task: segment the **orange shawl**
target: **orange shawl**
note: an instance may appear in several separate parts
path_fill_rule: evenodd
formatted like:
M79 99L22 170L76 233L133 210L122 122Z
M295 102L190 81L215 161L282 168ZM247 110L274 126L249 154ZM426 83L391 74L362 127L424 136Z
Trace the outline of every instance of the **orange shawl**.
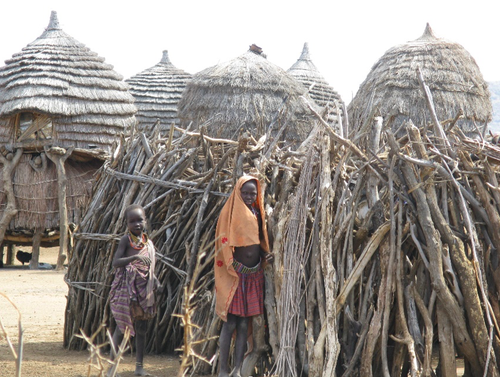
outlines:
M259 181L254 177L246 175L239 179L229 198L221 211L217 224L216 232L214 269L216 293L216 313L222 320L227 321L227 311L232 301L236 289L239 283L239 278L232 265L234 248L259 244L265 252L269 252L269 246L262 195ZM254 206L258 208L262 218L262 227L263 239L259 240L259 232L258 223L254 215L244 202L241 195L241 189L244 184L251 180L256 181L258 195Z

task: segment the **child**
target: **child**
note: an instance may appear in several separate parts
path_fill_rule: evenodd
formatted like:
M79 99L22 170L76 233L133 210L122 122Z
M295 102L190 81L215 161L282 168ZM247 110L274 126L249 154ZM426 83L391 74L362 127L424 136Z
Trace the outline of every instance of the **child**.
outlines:
M228 359L232 334L236 330L234 369L230 376L240 377L246 345L248 330L249 318L263 313L264 309L263 298L264 286L263 263L272 262L273 256L269 252L269 245L266 228L263 203L260 193L259 181L251 176L243 176L238 181L228 200L222 210L217 224L216 235L216 252L214 268L216 291L216 311L220 318L224 321L220 336L220 370L219 377L229 377Z
M116 253L113 259L113 266L116 270L110 293L110 304L112 313L117 325L113 335L112 358L116 353L117 349L121 342L126 328L130 329L131 336L135 335L136 349L136 363L135 376L146 376L150 375L143 369L143 359L147 326L147 320L153 318L156 313L154 291L159 285L154 273L155 265L155 247L144 232L146 223L145 209L138 205L132 205L126 208L125 214L128 231L120 240Z

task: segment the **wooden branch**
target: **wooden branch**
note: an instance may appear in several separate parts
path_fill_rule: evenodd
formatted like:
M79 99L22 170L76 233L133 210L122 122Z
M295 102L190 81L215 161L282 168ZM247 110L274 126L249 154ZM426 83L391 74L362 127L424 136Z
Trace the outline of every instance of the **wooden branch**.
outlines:
M420 84L425 96L428 108L430 112L432 121L433 121L435 135L439 137L449 155L454 159L456 159L456 155L452 148L441 124L437 116L434 105L432 95L429 88L426 84L421 70L419 66L417 68L418 75L417 76L419 80Z
M350 292L361 276L365 268L385 237L391 226L390 222L388 221L378 228L376 232L372 236L369 242L363 251L350 276L346 280L335 300L336 312L340 312Z
M431 212L427 200L427 195L419 184L411 167L406 164L402 164L401 169L408 185L416 202L418 219L423 231L428 249L427 253L429 260L429 271L434 290L435 290L439 299L447 309L450 320L453 324L453 328L458 347L463 352L465 356L471 363L475 373L481 373L474 344L469 334L463 312L449 290L443 276L442 261L442 246L439 235L432 220ZM399 149L393 136L389 132L388 139L394 153Z
M432 372L431 365L432 354L433 338L433 323L430 316L429 312L426 307L416 288L411 282L409 291L415 301L417 307L423 319L425 326L425 350L424 354L422 376L425 377L430 377Z
M71 147L67 150L57 147L51 147L45 146L44 148L46 156L55 164L57 173L58 185L58 196L59 218L59 223L60 233L59 244L60 248L57 263L56 270L61 270L64 268L63 264L67 257L68 241L68 214L66 198L67 196L67 180L65 166L65 162L73 152L74 147Z
M3 243L6 231L7 230L12 219L18 212L16 205L16 200L13 185L12 177L15 169L18 164L23 153L23 149L19 147L16 151L11 161L4 157L2 153L0 153L0 162L3 166L2 170L3 190L5 192L6 200L6 205L3 211L2 217L0 219L0 244Z
M237 141L227 139L215 138L202 134L198 132L194 132L188 131L182 128L176 126L173 128L177 131L179 131L184 134L191 136L203 137L206 141L208 141L212 143L222 143L230 145L239 145L239 142Z

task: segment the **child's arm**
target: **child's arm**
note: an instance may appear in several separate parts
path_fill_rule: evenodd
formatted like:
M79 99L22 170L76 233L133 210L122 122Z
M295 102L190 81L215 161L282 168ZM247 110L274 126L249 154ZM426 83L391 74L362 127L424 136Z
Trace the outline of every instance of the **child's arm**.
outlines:
M151 262L150 258L144 255L135 254L137 255L126 256L126 253L129 242L128 236L124 235L121 239L119 243L118 247L113 259L113 264L112 262L113 267L122 267L127 265L135 260L140 260L148 266Z

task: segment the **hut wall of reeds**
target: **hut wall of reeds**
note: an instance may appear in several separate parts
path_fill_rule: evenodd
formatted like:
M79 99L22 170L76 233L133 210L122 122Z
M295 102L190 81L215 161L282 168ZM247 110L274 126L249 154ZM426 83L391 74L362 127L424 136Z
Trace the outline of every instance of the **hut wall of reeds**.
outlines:
M154 66L126 80L130 87L130 93L134 96L137 109L136 118L138 122L138 130L143 131L150 131L156 121L160 120L160 129L161 133L167 133L172 124L179 126L180 122L177 115L177 105L181 98L188 81L192 78L192 75L182 70L175 67L171 62L168 55L168 51L163 51L163 56L160 62Z
M178 107L181 124L187 128L191 122L196 129L205 125L209 136L237 139L241 131L247 131L255 137L260 137L272 128L270 132L276 135L281 126L286 126L281 139L290 142L304 140L311 129L311 114L302 97L313 103L304 87L281 68L267 60L259 47L252 45L250 50L235 59L206 69L194 75L192 80L188 83Z
M5 237L5 242L12 242L19 245L31 245L31 240L36 226L44 230L43 243L57 244L59 232L58 180L56 166L42 154L32 154L24 153L21 158L14 172L13 179L13 188L16 199L17 213L11 220L8 233ZM91 196L92 184L95 178L95 174L102 163L97 160L92 160L85 163L69 159L65 165L68 183L66 196L68 219L69 223L80 224L82 214ZM0 189L0 213L2 213L6 205L5 192ZM45 159L37 170L35 161L41 158ZM0 176L0 188L3 187L3 180Z
M344 108L344 104L340 96L326 80L314 64L310 56L309 46L307 42L303 45L303 50L299 58L286 72L304 85L310 96L321 109L328 108L328 119L333 124L342 124L338 117L343 115Z
M364 123L374 110L383 117L385 126L396 130L410 118L416 125L422 122L430 122L430 114L426 106L425 97L420 89L418 75L419 68L432 94L438 118L443 121L453 119L463 113L457 124L467 134L482 133L492 118L492 109L488 87L474 59L464 47L457 43L447 41L436 37L428 24L423 35L415 40L389 49L373 66L348 108L349 119L353 128Z

